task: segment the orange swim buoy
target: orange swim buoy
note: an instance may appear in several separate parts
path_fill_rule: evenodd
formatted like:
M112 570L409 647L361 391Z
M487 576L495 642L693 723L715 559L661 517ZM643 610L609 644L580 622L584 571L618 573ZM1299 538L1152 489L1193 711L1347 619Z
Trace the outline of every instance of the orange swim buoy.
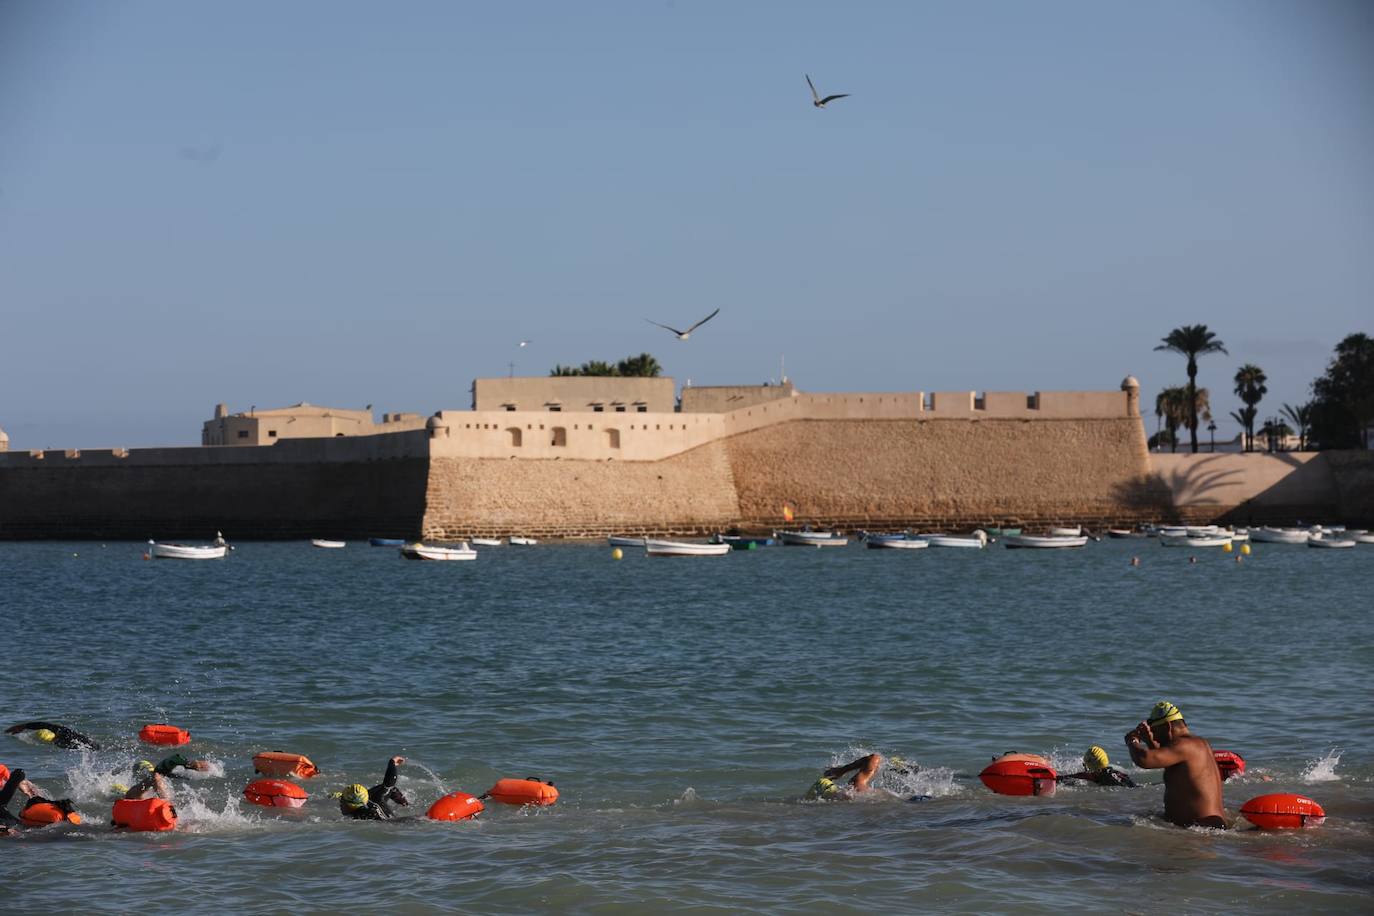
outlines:
M253 757L254 772L271 777L297 776L307 778L317 775L319 771L310 759L304 755L281 752L262 752Z
M139 739L146 743L165 746L180 746L190 743L191 737L189 731L167 724L147 724L139 732Z
M20 814L20 820L25 824L32 827L45 826L66 821L75 824L81 824L81 816L75 812L67 813L55 803L44 800L35 800L28 803Z
M125 799L115 802L112 812L111 821L113 827L139 832L156 832L173 830L177 824L177 816L174 806L159 797L149 799Z
M1054 794L1057 786L1057 773L1048 760L1040 755L1014 753L1003 755L995 759L979 773L979 779L996 794L1023 796L1048 796Z
M0 763L0 789L8 782L10 775L10 771L8 767Z
M1214 757L1220 771L1222 780L1225 781L1231 778L1244 775L1246 765L1244 759L1234 752L1222 750L1214 750Z
M505 778L498 780L494 786L485 793L485 797L504 804L545 806L554 804L558 800L559 794L553 783L530 778L524 779Z
M427 818L443 821L458 821L472 818L484 810L484 806L480 799L470 794L456 791L443 796L434 802L426 813Z
M251 803L267 807L299 808L305 804L308 796L303 788L292 782L276 779L263 779L248 784L243 791L245 798Z
M1324 822L1326 815L1324 809L1315 801L1305 796L1288 793L1274 793L1255 797L1244 803L1240 810L1241 814L1258 828L1267 830L1298 829L1318 826Z

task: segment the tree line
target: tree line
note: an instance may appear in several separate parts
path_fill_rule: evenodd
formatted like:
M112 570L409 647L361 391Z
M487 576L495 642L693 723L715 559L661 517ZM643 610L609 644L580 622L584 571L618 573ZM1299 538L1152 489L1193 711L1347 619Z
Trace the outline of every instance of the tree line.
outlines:
M1299 449L1369 448L1368 431L1374 420L1374 339L1363 333L1353 333L1339 342L1325 372L1311 383L1311 399L1299 405L1282 404L1281 417L1266 420L1258 432L1271 451L1280 449L1286 438L1297 436ZM1195 385L1199 357L1215 353L1227 353L1223 343L1205 324L1175 328L1155 349L1178 353L1186 358L1187 385L1166 387L1156 397L1155 412L1160 429L1150 439L1151 448L1167 444L1176 452L1181 428L1188 429L1191 452L1198 452L1197 433L1199 420L1212 421L1209 389ZM1233 378L1234 392L1244 406L1229 414L1243 429L1243 447L1247 452L1255 449L1258 406L1268 391L1264 369L1248 362L1237 369Z
M587 376L612 377L658 377L663 369L656 358L646 352L635 356L631 356L614 363L598 360L590 360L576 367L558 364L548 373L552 377Z

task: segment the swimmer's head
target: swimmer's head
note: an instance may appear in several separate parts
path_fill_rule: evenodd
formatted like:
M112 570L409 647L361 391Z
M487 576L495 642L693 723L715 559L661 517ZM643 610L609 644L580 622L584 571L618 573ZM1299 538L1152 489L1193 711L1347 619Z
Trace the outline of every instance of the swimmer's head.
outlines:
M1089 772L1096 773L1106 769L1110 763L1108 754L1102 747L1094 745L1088 749L1083 756L1082 760L1084 765Z
M55 732L46 728L40 728L32 732L35 740L44 744L50 744L54 742L56 738Z
M808 789L805 797L808 799L829 799L841 794L842 790L830 779L826 777L821 777Z
M155 771L155 766L150 760L142 759L135 762L131 768L133 778L136 780L142 779L152 775Z
M904 775L915 775L919 770L919 766L906 760L902 757L895 755L890 755L887 759L887 763L890 769L899 774Z
M1170 702L1162 700L1155 704L1148 717L1147 722L1153 728L1171 722L1183 720L1183 715L1177 706Z
M359 808L367 805L369 798L368 789L360 784L353 784L345 789L340 795L340 799L343 805L350 808Z
M119 782L115 782L111 784L109 791L111 795L120 798L127 794L129 790L129 786Z

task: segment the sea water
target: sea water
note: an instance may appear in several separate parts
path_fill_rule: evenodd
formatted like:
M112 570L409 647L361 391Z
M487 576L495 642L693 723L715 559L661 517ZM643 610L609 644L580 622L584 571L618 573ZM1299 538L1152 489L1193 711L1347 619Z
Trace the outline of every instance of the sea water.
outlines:
M516 912L770 911L1349 910L1368 908L1374 866L1373 547L1338 552L1259 544L1241 565L1221 551L1166 549L1151 541L1103 542L1068 551L765 548L716 558L654 559L590 544L483 549L475 563L404 562L393 548L313 549L305 543L242 543L226 561L144 561L139 543L0 543L0 602L8 632L2 724L46 718L96 737L106 748L86 754L0 736L0 762L21 767L52 797L71 796L85 816L82 826L30 832L0 845L6 911L301 910ZM1224 786L1231 815L1251 796L1283 790L1313 796L1330 815L1324 827L1295 832L1181 830L1162 822L1159 774L1131 767L1121 739L1160 698L1178 703L1195 732L1247 759L1247 775ZM191 730L190 755L212 759L211 772L174 783L181 827L170 834L117 835L109 826L112 782L127 782L131 761L160 755L134 738L143 723L166 721ZM1066 785L1048 799L995 796L975 776L992 756L1011 750L1045 754L1066 771L1095 743L1146 787L1130 790ZM476 823L426 822L423 810L445 791L482 792L501 776L551 778L562 794L556 807L531 811L492 804ZM268 749L307 754L322 768L301 811L273 811L244 801L253 754ZM915 777L882 773L883 792L853 803L799 800L823 768L874 750L920 764ZM345 821L329 793L351 783L375 784L392 754L407 756L400 785L414 802L391 823Z

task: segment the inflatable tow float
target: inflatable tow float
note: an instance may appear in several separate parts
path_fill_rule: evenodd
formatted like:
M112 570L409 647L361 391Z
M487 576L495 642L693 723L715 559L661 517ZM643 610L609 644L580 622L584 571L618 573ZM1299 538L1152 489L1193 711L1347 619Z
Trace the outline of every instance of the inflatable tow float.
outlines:
M1240 814L1261 830L1300 829L1319 826L1325 821L1326 813L1318 803L1305 796L1288 793L1273 793L1252 798L1241 807Z
M126 799L115 802L112 812L111 821L113 827L138 832L157 832L173 830L177 825L177 815L174 807L168 801L158 798L136 800Z
M1057 773L1046 758L1033 754L1009 753L996 758L979 774L980 780L996 794L1019 796L1048 796L1054 794L1057 786Z
M472 818L484 810L484 805L480 799L468 793L456 791L443 796L434 802L425 815L430 819L442 821L458 821Z
M139 732L139 740L149 744L173 747L181 746L190 743L191 739L189 731L167 724L147 724Z
M251 803L266 807L301 808L309 796L304 789L295 783L278 779L262 779L248 784L243 791L245 799Z
M262 752L253 757L254 772L269 777L279 777L296 776L304 778L314 777L320 772L309 758L303 755L276 751L278 752Z
M521 779L505 778L498 781L485 793L483 797L502 804L544 806L552 805L557 801L559 794L553 783L531 778Z
M1239 755L1233 752L1224 750L1214 750L1214 756L1223 782L1235 777L1244 776L1246 765L1244 759Z
M73 824L80 824L82 819L78 813L74 812L68 813L56 804L48 801L32 801L20 812L20 820L26 825L32 827L39 827L68 821Z

